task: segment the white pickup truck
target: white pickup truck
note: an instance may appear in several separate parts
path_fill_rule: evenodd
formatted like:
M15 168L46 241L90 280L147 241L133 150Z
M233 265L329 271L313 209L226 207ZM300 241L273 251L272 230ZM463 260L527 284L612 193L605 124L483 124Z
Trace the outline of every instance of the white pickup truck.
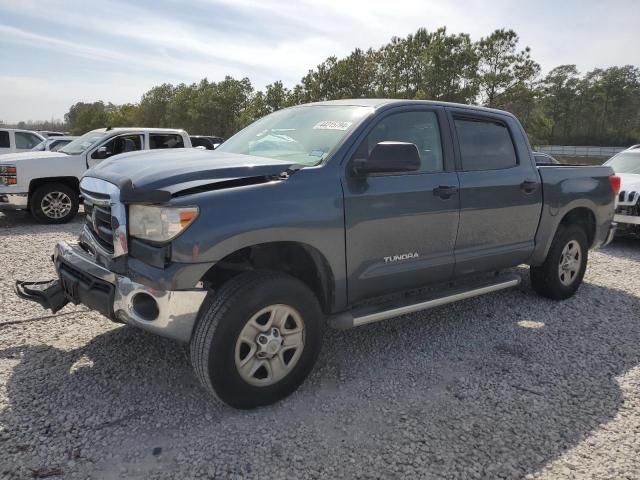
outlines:
M39 133L27 130L7 128L0 128L0 155L8 154L18 152L29 151L45 139L43 135Z
M192 147L189 136L184 130L172 129L127 128L104 128L91 131L76 139L56 152L29 152L0 155L0 210L28 209L37 220L43 223L66 223L76 215L80 203L79 181L86 170L95 166L101 161L123 153L142 150Z

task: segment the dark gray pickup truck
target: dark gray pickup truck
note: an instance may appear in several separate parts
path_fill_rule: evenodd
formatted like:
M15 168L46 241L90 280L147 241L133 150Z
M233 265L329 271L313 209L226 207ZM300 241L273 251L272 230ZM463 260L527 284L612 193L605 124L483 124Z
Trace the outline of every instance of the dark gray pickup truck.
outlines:
M320 351L324 325L349 328L516 286L521 278L508 268L528 263L533 288L546 298L563 299L573 295L583 280L589 250L607 243L613 236L614 199L619 182L609 167L537 166L524 131L514 115L495 110L437 102L386 100L345 100L298 106L273 113L236 134L213 152L198 150L136 152L104 163L86 173L81 182L87 219L77 244L57 243L53 258L59 278L48 282L17 282L16 292L55 311L69 302L84 304L112 319L188 343L193 367L206 389L234 407L248 408L269 404L293 392L309 374Z

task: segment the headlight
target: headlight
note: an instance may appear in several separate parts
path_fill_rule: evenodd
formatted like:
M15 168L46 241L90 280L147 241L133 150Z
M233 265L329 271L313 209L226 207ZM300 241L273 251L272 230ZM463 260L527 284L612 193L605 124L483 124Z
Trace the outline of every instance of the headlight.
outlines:
M0 185L17 185L17 170L15 165L0 165Z
M166 242L176 237L194 221L198 214L198 207L167 207L140 205L131 205L129 208L129 231L131 236L142 239L158 242Z

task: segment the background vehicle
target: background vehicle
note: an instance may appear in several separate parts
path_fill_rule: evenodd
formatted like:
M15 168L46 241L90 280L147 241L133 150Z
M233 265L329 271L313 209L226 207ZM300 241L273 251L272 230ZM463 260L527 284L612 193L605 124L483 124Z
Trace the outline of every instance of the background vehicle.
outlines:
M310 372L320 350L325 321L337 328L350 328L515 286L521 277L501 270L529 263L532 286L542 296L560 300L575 294L585 273L589 249L609 242L614 233L612 222L617 181L610 167L537 166L523 129L514 116L502 111L439 102L359 99L311 104L278 111L250 125L212 152L193 149L185 152L150 152L99 165L84 176L81 183L88 218L77 244L58 242L53 258L60 279L36 285L24 282L17 284L19 294L56 311L68 301L84 304L106 316L190 344L192 365L206 389L234 407L248 408L271 403L293 392Z
M31 151L56 151L63 147L69 143L77 137L73 136L55 136L53 137L49 137L40 142L40 143L31 149Z
M53 137L65 136L69 136L70 135L66 132L48 131L42 130L38 130L37 133L48 138Z
M40 143L40 142L46 138L35 132L29 131L27 130L0 128L0 155L17 152L28 151Z
M616 203L616 208L614 220L618 223L618 233L625 234L640 235L640 145L635 145L619 153L607 161L604 165L611 167L616 173L620 177L621 183L620 191Z
M533 152L535 162L538 165L560 164L560 162L552 156L548 154L540 152Z
M204 147L209 150L213 150L223 143L224 139L220 137L214 136L190 136L191 142L193 147Z
M167 149L192 147L186 131L173 129L127 128L95 129L74 140L55 152L32 152L11 154L0 156L0 172L4 172L0 186L0 209L29 209L37 220L44 223L66 223L76 215L80 201L79 180L85 171L105 160L123 153L154 149Z

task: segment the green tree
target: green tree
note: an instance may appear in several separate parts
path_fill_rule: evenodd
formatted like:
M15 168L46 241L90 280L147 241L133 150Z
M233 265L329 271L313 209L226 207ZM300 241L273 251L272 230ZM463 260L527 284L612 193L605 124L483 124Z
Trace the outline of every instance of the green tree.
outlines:
M166 83L159 86L154 87L143 95L139 105L138 118L142 125L149 127L156 127L163 128L171 126L169 114L169 106L175 93L175 86Z
M519 37L513 30L500 29L495 31L490 35L481 39L477 45L479 83L481 99L484 104L489 107L500 107L514 91L522 91L523 87L529 87L531 83L539 73L541 66L531 59L529 47L517 52Z
M166 83L152 88L144 94L138 104L116 105L100 101L91 103L78 102L70 108L62 125L76 133L107 126L181 127L194 134L214 134L227 137L254 120L279 109L302 103L343 98L382 97L437 100L464 103L480 103L512 112L522 121L533 143L626 145L640 142L640 70L632 65L593 70L581 76L574 65L560 65L538 82L540 67L531 57L530 48L520 48L518 35L512 30L498 29L474 43L466 33L450 34L445 27L432 31L422 28L405 37L394 37L379 49L356 49L344 58L331 56L303 76L299 83L289 89L279 80L256 92L248 78L236 79L229 76L218 82L203 79L197 83L172 85ZM52 122L22 122L23 126L56 125Z
M71 133L75 135L79 135L91 130L108 126L108 116L104 102L98 101L90 103L79 102L70 107L69 111L65 116L65 120Z

